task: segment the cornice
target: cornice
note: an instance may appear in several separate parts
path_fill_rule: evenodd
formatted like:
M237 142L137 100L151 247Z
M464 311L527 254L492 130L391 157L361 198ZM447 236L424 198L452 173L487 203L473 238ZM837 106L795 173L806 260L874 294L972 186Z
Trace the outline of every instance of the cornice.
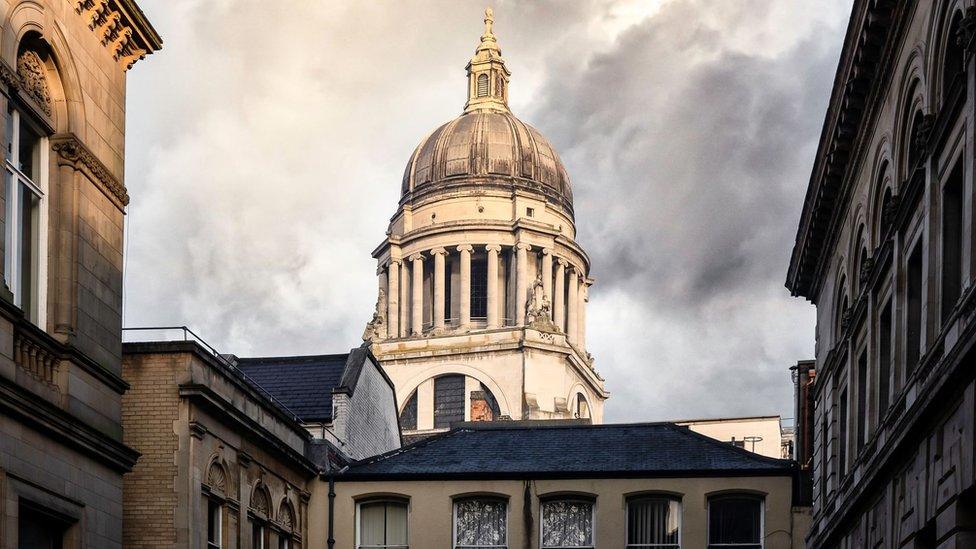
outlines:
M128 70L138 61L162 47L162 39L134 0L73 0L75 12L84 18L87 25L116 61L123 65L123 70Z
M76 167L82 166L93 176L93 180L99 184L101 190L122 210L129 202L129 196L123 183L117 179L103 163L75 135L70 133L54 135L51 139L51 148L64 161Z
M842 208L844 188L848 186L861 151L865 132L876 115L880 98L877 89L891 78L891 65L899 39L904 29L906 16L914 9L915 1L896 2L892 0L858 1L854 5L830 100L790 262L786 285L794 295L815 299L816 278L823 268L825 252L829 249L830 233L836 225L838 210Z

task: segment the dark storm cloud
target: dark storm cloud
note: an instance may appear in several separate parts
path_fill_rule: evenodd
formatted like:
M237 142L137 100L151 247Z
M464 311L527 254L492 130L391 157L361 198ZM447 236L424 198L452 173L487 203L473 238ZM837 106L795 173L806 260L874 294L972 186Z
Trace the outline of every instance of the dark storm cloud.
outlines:
M597 282L591 293L588 344L613 394L607 406L608 421L789 411L790 391L787 365L812 353L812 307L788 297L782 283L850 0L810 3L802 1L593 0L584 2L495 2L496 31L512 72L512 106L516 114L539 128L555 143L573 178L580 239L590 255ZM464 68L481 32L482 1L318 3L282 0L286 4L232 0L142 0L141 4L166 38L166 47L130 72L127 183L133 199L129 214L125 314L127 325L189 324L221 350L241 354L285 354L341 351L355 345L376 299L375 266L368 253L379 243L397 202L400 176L409 153L428 130L460 113L464 97Z

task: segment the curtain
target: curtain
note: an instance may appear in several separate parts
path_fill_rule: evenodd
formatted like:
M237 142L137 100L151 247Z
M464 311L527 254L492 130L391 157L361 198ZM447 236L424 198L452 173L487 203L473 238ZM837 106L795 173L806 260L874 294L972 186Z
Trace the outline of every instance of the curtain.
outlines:
M505 501L477 499L456 501L455 547L485 548L506 547L507 533L507 505Z
M709 501L709 544L739 544L747 549L751 547L761 548L761 524L762 502L760 498L745 496L727 496L713 499Z
M639 546L653 545L657 547L672 548L679 549L680 511L680 505L677 501L660 497L655 498L641 498L628 501L628 529L627 540L628 546Z
M542 503L542 548L593 547L593 504L589 502L565 500Z
M359 547L383 547L407 547L407 509L405 504L396 502L375 502L360 504L360 532Z

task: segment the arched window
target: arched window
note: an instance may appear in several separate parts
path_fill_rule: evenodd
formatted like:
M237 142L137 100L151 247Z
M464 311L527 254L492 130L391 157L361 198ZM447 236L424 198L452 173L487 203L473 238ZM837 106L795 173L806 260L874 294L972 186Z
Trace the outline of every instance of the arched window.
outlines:
M627 549L650 547L669 549L680 549L681 503L670 496L639 496L627 500Z
M727 494L708 498L708 549L716 549L722 547L733 547L745 549L762 549L763 531L763 498L749 494Z
M846 288L846 277L841 275L837 290L837 297L835 303L836 308L835 313L835 345L839 344L846 328L847 316L849 305Z
M507 501L499 498L487 497L457 499L454 503L454 541L453 545L455 549L470 548L487 549L500 548L507 549Z
M588 401L583 393L577 393L574 405L574 417L577 419L589 419L591 416Z
M434 428L450 428L453 423L462 422L465 418L465 375L447 375L439 377L434 380Z
M883 192L878 212L879 222L878 240L879 242L886 238L893 224L895 215L892 191L890 187L886 187Z
M548 499L541 503L541 526L540 530L541 540L540 548L545 549L595 548L594 527L594 504L592 500L576 497Z
M489 78L487 73L483 73L477 76L477 97L487 97L489 94Z
M966 84L965 71L965 54L963 45L959 42L961 35L961 28L963 16L961 11L957 11L953 16L944 39L944 53L942 61L942 98L944 103L956 89L965 89Z
M497 399L488 387L475 378L460 374L447 374L425 381L418 389L411 393L401 411L399 417L401 429L407 431L438 429L449 429L456 423L467 421L493 421L499 419L502 413ZM427 410L426 415L419 415L418 410Z
M408 507L406 501L396 499L394 500L375 500L359 503L357 507L356 549L408 549Z
M400 421L401 429L406 430L417 430L417 393L415 390L408 399L400 415Z

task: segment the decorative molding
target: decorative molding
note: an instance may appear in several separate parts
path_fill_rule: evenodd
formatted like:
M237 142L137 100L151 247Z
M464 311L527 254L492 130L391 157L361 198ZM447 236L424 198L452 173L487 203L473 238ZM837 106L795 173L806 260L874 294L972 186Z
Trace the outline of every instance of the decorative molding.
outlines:
M189 431L191 436L198 439L202 440L207 433L208 429L200 423L196 421L190 421L189 424Z
M17 75L21 82L21 88L27 96L31 98L48 118L53 115L53 102L47 82L45 67L43 62L36 52L26 49L17 59Z
M137 7L128 0L75 0L75 11L86 19L87 25L95 34L102 46L108 49L114 60L122 64L125 70L129 69L138 61L162 46L162 42L155 30L151 27Z
M4 61L0 61L0 81L13 91L21 88L21 80L16 71L12 68Z
M213 489L221 492L226 493L227 479L227 475L224 466L220 463L218 459L214 459L209 466L207 474L207 484Z
M109 196L115 199L122 207L129 204L129 196L125 187L93 153L73 134L61 134L51 138L52 148L62 159L72 163L84 165L102 186Z

